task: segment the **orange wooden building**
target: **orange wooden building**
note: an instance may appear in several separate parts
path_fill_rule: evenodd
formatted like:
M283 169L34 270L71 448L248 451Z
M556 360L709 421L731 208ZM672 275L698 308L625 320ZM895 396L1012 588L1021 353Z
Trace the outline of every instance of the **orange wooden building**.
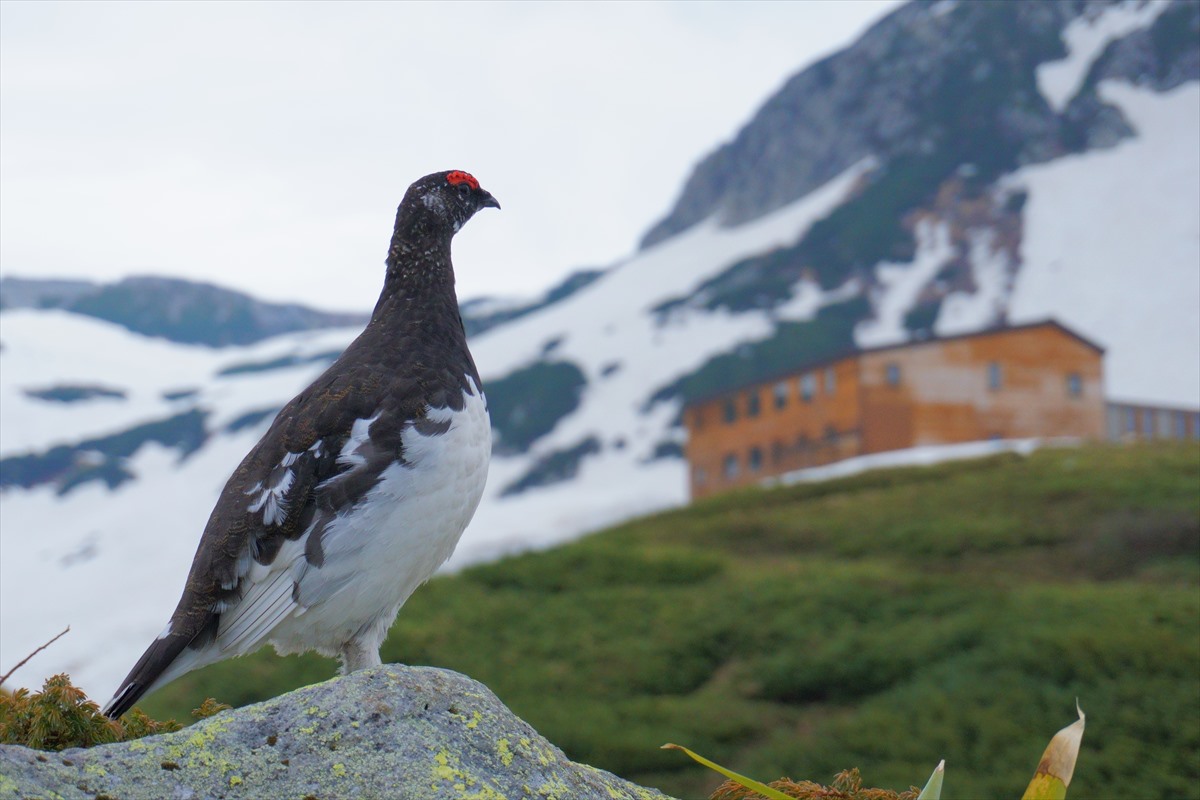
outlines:
M690 402L684 409L691 493L694 499L795 470L866 454L919 446L985 440L1036 437L1103 438L1105 429L1102 365L1103 348L1052 320L854 352L825 362L802 365L788 373Z

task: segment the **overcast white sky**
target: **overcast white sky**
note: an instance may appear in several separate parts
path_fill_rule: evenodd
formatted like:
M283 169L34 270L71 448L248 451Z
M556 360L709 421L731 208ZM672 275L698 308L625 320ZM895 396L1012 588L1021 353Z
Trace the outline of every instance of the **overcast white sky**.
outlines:
M483 211L455 240L459 296L535 294L577 267L609 265L633 252L642 233L668 211L695 162L735 134L764 100L798 69L844 46L898 4L898 0L804 0L800 2L213 2L0 2L0 275L109 279L144 273L176 275L232 286L268 299L306 302L324 308L368 309L377 295L396 205L410 181L441 169L468 169L502 202L503 212Z

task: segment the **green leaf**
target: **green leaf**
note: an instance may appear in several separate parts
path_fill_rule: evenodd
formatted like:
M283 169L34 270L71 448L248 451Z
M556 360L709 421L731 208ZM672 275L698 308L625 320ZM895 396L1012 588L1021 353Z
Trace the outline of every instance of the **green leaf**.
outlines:
M781 792L759 782L727 769L701 756L685 747L669 743L663 745L661 749L672 749L681 750L694 760L724 775L728 778L772 800L795 800Z
M943 782L945 761L943 759L937 766L931 775L922 791L916 800L940 800Z
M1035 774L1022 796L1022 800L1064 800L1074 769L1085 726L1085 716L1077 702L1078 720L1055 734L1044 752Z

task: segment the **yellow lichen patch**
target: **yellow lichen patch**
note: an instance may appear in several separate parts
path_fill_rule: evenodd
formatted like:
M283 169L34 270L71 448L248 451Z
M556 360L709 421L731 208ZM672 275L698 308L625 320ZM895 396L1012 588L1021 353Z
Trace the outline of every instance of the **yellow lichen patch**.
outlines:
M477 710L472 711L472 719L465 725L469 729L476 729L483 718L481 713Z
M578 770L590 772L600 780L608 796L614 800L662 800L663 795L656 791L645 787L622 782L620 786L613 784L614 776L590 765L576 764Z
M536 749L536 754L539 765L544 766L550 765L554 760L545 748L539 748Z
M234 775L229 778L229 784L231 787L235 787L243 782L243 780L240 776Z
M572 797L570 787L565 784L558 775L548 775L548 781L540 787L537 793L548 800L567 800Z
M313 705L306 708L304 712L307 716L323 719L329 717L329 712L322 710L319 706ZM298 728L298 732L308 735L315 733L319 727L319 722L314 720L312 724Z
M347 773L347 769L344 764L339 762L332 765L331 769L334 776L339 778L346 777Z
M505 795L488 786L478 786L479 779L462 771L455 757L447 750L443 749L434 755L433 780L430 785L433 790L444 788L438 783L449 784L457 794L458 800L508 800Z
M507 739L499 739L496 743L496 748L502 763L506 767L511 766L513 761L514 755L509 746Z
M456 774L456 770L449 766L451 758L450 753L444 749L433 756L435 764L434 771L435 777L447 781L453 780Z
M189 746L200 748L209 745L228 729L229 717L223 718L213 718L209 721L193 727L193 733L186 739Z

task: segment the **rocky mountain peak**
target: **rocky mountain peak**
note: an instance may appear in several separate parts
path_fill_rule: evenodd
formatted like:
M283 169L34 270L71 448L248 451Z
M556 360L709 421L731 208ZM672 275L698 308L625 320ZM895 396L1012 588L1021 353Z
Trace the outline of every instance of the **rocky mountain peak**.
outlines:
M1037 67L1068 56L1062 33L1076 18L1096 18L1117 1L1025 0L1017 4L920 0L903 6L873 26L855 44L792 76L733 139L699 162L670 213L650 229L640 244L646 249L712 216L727 227L745 223L793 202L868 156L885 165L897 160L921 163L929 193L958 167L969 162L987 179L1020 166L1099 146L1111 145L1132 133L1118 111L1097 98L1094 86L1104 78L1123 78L1136 83L1152 82L1159 91L1200 76L1199 5L1176 0L1148 27L1112 43L1065 108L1056 111L1039 90Z

